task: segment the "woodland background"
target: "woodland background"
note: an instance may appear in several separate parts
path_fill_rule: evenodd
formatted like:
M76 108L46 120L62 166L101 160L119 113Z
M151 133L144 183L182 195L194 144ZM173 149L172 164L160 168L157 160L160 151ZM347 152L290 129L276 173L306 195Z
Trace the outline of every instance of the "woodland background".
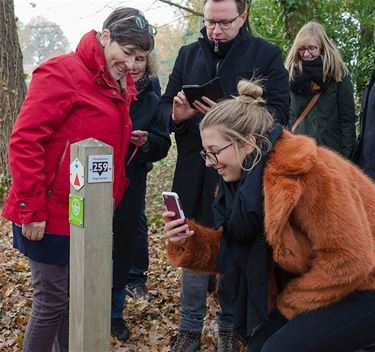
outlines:
M285 57L296 34L302 25L311 20L316 20L324 25L329 36L336 42L353 77L357 102L362 93L371 71L375 54L375 2L370 0L246 0L248 7L248 22L250 30L253 35L262 37L278 45L281 49ZM42 17L33 18L29 23L22 23L15 18L13 0L0 0L0 144L0 198L3 197L10 180L7 162L7 146L10 133L26 91L26 84L30 79L32 70L36 65L53 56L70 51L68 41L59 26ZM174 7L178 19L166 25L160 26L154 23L158 30L156 45L160 58L159 76L163 89L166 84L179 48L193 41L198 37L202 22L202 0L155 0L155 3L163 3ZM34 3L30 2L30 6L38 6ZM126 0L122 3L126 7Z
M285 57L297 32L303 24L310 20L316 20L324 25L328 34L337 44L353 78L357 106L374 64L375 52L375 1L369 0L247 0L249 11L248 22L251 33L279 45ZM175 147L173 146L167 158L156 164L148 179L147 209L150 244L150 270L148 284L154 298L149 302L128 302L127 313L133 335L128 344L121 344L114 338L112 342L112 351L167 351L170 340L174 338L178 327L178 309L179 271L171 267L165 257L164 244L160 214L163 208L160 201L160 191L170 190L175 161ZM15 18L13 0L0 0L0 205L5 196L11 179L7 163L7 146L12 127L24 98L32 70L37 65L50 57L70 51L69 44L60 27L42 17L33 18L29 23L22 23ZM11 248L11 236L9 224L0 218L0 351L21 351L23 333L31 307L31 290L30 275L26 260ZM178 20L166 25L157 27L156 45L160 59L159 78L164 89L180 46L196 40L202 23L201 0L154 0L174 7ZM206 319L202 351L214 351L216 327L213 319L216 307L214 296L209 296L209 313ZM30 6L36 5L30 1Z

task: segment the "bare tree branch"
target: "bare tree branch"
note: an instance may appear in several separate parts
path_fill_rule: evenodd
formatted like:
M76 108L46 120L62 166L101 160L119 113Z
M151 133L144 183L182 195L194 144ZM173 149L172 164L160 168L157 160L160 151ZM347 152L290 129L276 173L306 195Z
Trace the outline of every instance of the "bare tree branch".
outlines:
M156 0L178 8L186 11L192 14L193 15L203 17L203 13L176 3L172 1L168 0ZM247 11L248 9L247 19L247 28L250 33L251 33L250 21L249 20L250 9L252 4L252 0L248 0L246 1L247 5Z
M188 12L196 16L198 16L203 17L203 13L187 7L183 6L179 4L174 3L173 1L165 0L157 0L159 1L178 8Z

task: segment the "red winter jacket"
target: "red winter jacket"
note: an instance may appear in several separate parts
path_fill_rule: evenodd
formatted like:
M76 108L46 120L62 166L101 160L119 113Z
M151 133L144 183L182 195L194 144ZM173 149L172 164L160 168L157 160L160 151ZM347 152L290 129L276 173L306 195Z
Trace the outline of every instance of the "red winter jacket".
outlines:
M70 189L69 173L70 157L69 147L72 143L92 137L114 147L114 174L113 195L115 199L115 206L119 203L126 188L124 161L130 138L132 127L129 115L129 106L136 93L135 86L129 73L127 77L127 94L121 94L116 84L107 72L105 59L101 45L97 40L95 31L91 31L82 38L75 52L54 58L39 66L35 71L25 100L11 135L9 149L9 160L13 183L3 209L2 216L16 223L27 223L47 220L45 232L55 234L69 236L68 207L68 196Z

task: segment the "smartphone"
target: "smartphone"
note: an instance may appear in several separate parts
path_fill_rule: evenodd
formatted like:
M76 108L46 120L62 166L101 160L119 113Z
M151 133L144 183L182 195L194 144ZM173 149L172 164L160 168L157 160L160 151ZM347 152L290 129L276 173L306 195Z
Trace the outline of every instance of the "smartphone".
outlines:
M173 220L181 219L185 219L185 217L181 204L178 194L174 192L162 192L162 196L165 206L168 211L172 211L176 214L175 215L172 219ZM189 233L189 229L187 229L185 234L188 235Z
M185 217L181 204L178 194L174 192L162 192L162 195L165 206L168 211L173 211L175 214L175 218L174 216L173 220L180 219L185 219Z
M191 107L195 109L193 102L198 100L205 104L201 99L202 96L205 96L214 101L217 102L225 97L224 92L220 78L217 77L202 85L182 85L182 89Z

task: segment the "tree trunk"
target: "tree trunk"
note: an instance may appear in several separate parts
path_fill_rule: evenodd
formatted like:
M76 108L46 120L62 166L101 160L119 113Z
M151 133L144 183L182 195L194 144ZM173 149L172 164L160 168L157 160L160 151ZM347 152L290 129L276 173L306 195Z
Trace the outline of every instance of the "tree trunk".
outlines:
M356 88L357 95L361 96L370 77L374 67L375 51L374 43L375 39L375 22L374 24L375 4L372 2L368 2L364 1L359 3L363 6L358 6L357 19L360 24L360 28L358 44L358 51L357 68L354 79Z
M310 20L316 16L316 2L312 0L307 1L305 0L297 0L293 1L289 0L278 0L284 16L284 26L287 40L290 45L293 41L296 35L302 26Z
M246 0L247 19L246 23L247 27L248 30L251 35L252 33L252 31L250 17L251 10L252 0Z
M1 190L6 188L10 182L10 177L7 154L8 150L8 144L13 125L25 96L26 88L23 71L22 58L18 37L14 12L14 4L13 0L0 0L0 21L1 25L0 30L0 201L1 199Z

